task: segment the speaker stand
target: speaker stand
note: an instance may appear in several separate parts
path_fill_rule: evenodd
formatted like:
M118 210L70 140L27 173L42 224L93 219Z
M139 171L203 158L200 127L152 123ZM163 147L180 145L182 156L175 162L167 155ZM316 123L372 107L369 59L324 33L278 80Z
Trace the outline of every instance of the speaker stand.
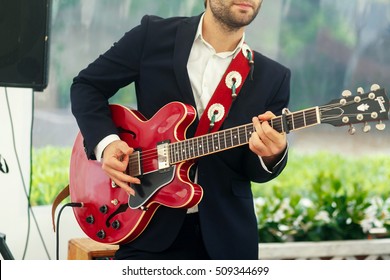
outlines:
M5 238L5 234L1 233L0 234L0 250L1 256L2 256L4 260L14 260L14 258L6 243Z

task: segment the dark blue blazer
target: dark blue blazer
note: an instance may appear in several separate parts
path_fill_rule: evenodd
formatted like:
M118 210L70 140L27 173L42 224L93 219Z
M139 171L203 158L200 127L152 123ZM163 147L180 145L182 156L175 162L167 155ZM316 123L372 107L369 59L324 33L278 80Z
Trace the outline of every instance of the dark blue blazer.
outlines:
M162 107L171 101L180 101L196 107L187 71L187 62L201 16L164 19L152 16L145 16L139 25L128 32L106 52L75 77L71 89L72 109L85 140L86 153L90 159L94 159L93 150L100 140L109 134L118 132L111 119L107 100L121 88L131 83L135 83L138 110L149 119ZM245 146L203 157L198 162L198 183L204 188L204 196L199 205L200 222L205 245L211 258L216 259L258 259L258 238L257 225L251 189L251 181L266 182L277 176L285 166L287 157L269 173L262 168L258 157ZM251 122L251 118L268 110L279 116L283 108L287 107L289 99L290 72L287 68L255 51L254 59L255 63L253 80L247 79L234 103L221 129L232 127ZM175 239L186 214L185 210L160 207L145 231L135 240L131 242L131 246L144 250L157 252L166 249ZM187 138L193 137L198 120L187 131Z

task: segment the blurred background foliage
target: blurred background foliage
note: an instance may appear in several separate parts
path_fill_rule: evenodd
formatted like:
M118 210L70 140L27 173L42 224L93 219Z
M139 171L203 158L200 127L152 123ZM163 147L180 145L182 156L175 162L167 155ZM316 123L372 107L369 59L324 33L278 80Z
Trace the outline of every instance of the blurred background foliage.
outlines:
M287 166L280 176L273 180L264 184L253 184L253 189L259 229L260 242L309 241L355 239L368 238L374 232L380 230L386 237L390 227L390 159L388 155L345 156L339 154L323 151L307 154L290 151L290 158Z

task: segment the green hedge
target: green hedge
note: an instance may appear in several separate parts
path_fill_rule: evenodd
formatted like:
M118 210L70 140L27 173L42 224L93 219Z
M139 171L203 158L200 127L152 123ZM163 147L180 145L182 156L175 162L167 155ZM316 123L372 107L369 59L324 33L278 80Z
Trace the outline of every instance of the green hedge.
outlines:
M55 147L48 146L44 148L33 148L32 153L32 183L30 197L30 202L32 206L41 205L47 205L51 204L58 193L68 184L69 168L71 152L71 148Z
M268 183L260 184L253 183L253 189L261 242L282 242L292 239L297 241L310 240L326 240L357 239L366 238L372 228L384 228L390 230L390 157L386 155L364 156L348 156L326 152L319 152L311 154L300 154L291 149L288 164L282 174ZM51 204L58 193L68 184L69 164L71 152L71 148L46 147L33 150L31 205L42 205Z
M312 154L300 154L291 150L289 162L282 174L274 180L265 184L253 184L259 229L260 242L282 242L290 240L303 241L360 239L368 237L373 229L390 229L390 157L386 155L364 156L348 156L326 152L319 152Z

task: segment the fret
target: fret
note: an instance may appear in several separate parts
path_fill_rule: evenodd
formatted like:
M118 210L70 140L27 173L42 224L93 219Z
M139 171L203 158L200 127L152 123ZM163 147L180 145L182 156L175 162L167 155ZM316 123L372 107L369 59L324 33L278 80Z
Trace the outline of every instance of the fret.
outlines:
M177 148L177 156L179 161L182 161L183 160L182 153L182 145L183 145L181 141L180 144L179 142L176 148Z
M218 132L218 140L219 150L224 150L226 146L225 145L224 132L222 131L220 132Z
M183 143L182 141L181 150L182 160L185 161L188 157L188 141L184 141Z
M294 128L294 129L298 129L306 125L305 114L304 114L305 112L303 111L301 112L299 112L292 114L295 115Z
M244 127L245 135L244 133L245 137L245 142L248 142L249 139L248 134L249 133L248 128L249 127L245 126Z
M310 109L310 111L311 117L309 118L308 125L314 125L319 123L318 119L317 118L317 108L314 108Z
M181 157L180 149L181 143L179 143L181 142L177 143L176 148L176 157L178 162L182 160Z
M239 133L238 128L234 128L233 130L232 128L232 142L233 146L237 146L239 143L239 137L238 139Z
M284 129L283 129L281 117L276 117L272 119L272 123L271 125L276 131L280 132L284 132Z
M220 150L225 150L227 148L226 143L226 135L225 131L221 131L219 134L221 135L219 136L223 136L219 138L219 147L222 149Z
M181 142L179 143L177 149L178 147L178 157L179 161L183 161L184 160L183 153L183 142Z
M228 144L229 142L229 146L234 146L233 140L233 136L232 129L228 129L230 130L228 131L230 136L229 139Z
M195 157L198 157L200 155L199 148L199 138L194 138L194 153Z
M194 156L193 143L193 139L189 139L188 142L188 158L193 158Z
M245 125L243 128L244 135L243 133L243 136L245 136L241 139L243 140L242 143L247 142L247 129Z
M313 125L318 124L316 108L311 108L304 110L300 111L286 115L286 119L289 131L290 130L294 130L302 128Z
M220 134L216 133L212 135L212 138L214 151L218 151L220 149L219 146L220 148L219 143L219 135Z
M170 163L175 162L174 153L174 145L171 144L169 148L170 158L170 162L172 162Z
M251 130L247 128L249 128L248 126L244 126L243 129L244 133L245 133L243 138L243 142L241 143L247 143L249 138L248 135L248 134L250 131Z
M286 120L286 123L287 127L285 127L283 131L286 132L284 131L289 131L293 130L294 125L293 121L294 123L294 118L292 114L291 115L287 115L285 116ZM281 118L282 123L283 122L283 118Z
M249 142L249 140L252 134L255 130L253 124L250 124L247 126L249 129L247 136L247 142Z
M175 146L174 144L176 143L172 143L170 146L171 160L171 162L175 162L177 161L175 151Z
M240 144L245 143L245 140L242 138L246 136L246 134L245 127L240 127L238 128L239 130L239 144L242 145Z
M285 130L283 126L282 119L281 117L278 117L277 121L277 125L278 129L277 131L281 133L284 132L285 132Z
M229 130L226 130L224 136L225 134L225 148L233 146L232 143L232 134L231 129L227 129Z
M294 114L291 114L291 122L292 126L290 130L295 130L295 125ZM289 121L288 124L290 123Z
M210 150L209 149L208 141L207 140L207 136L203 136L202 139L203 146L205 151L204 154L208 154Z
M188 157L188 150L187 145L186 145L188 141L183 141L185 142L182 142L181 148L182 160L186 160Z
M179 150L180 142L176 142L175 144L174 142L174 149L175 157L174 155L175 161L175 162L179 162L180 160L180 155Z
M212 135L207 135L206 140L207 138L208 152L209 153L215 152L214 151L212 139Z
M197 157L197 152L196 145L195 141L196 143L196 139L192 138L191 142L191 146L192 156L191 156L192 158Z
M199 137L198 140L198 147L201 149L200 154L200 155L204 155L205 153L205 147L203 143L203 138L205 137Z
M141 153L138 151L133 151L135 152L131 154L129 158L129 161L127 173L132 176L138 176L142 174L141 161L142 161L141 157Z
M230 129L224 131L225 148L225 149L230 147L231 145L231 133Z
M178 161L182 161L183 160L182 153L182 148L183 142L180 142L178 143L176 149L177 147L177 153Z

